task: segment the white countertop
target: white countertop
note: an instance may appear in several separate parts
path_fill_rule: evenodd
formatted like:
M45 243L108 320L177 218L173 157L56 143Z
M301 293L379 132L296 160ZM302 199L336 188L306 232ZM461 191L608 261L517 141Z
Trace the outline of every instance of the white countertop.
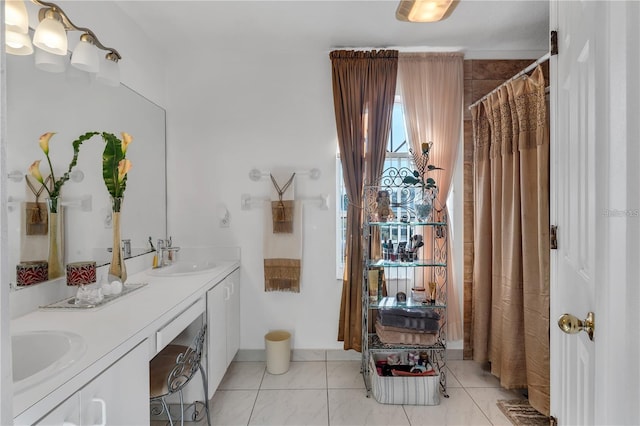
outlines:
M238 261L220 261L216 267L206 273L173 277L163 277L151 276L144 271L128 277L127 283L149 283L146 286L98 308L83 310L38 310L11 321L11 333L45 330L60 330L76 333L84 338L87 346L85 353L72 365L43 382L14 395L13 400L14 418L22 415L21 420L36 419L48 412L85 385L89 381L147 338L202 296L214 284L219 282L240 266Z

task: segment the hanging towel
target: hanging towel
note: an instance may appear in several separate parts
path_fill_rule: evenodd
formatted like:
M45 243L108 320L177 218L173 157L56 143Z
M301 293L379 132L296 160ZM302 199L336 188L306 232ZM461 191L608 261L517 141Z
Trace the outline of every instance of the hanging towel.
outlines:
M293 181L283 193L281 205L278 192L272 184L271 199L265 204L264 227L264 265L265 291L279 291L300 292L301 261L302 255L302 202L294 200L294 186ZM283 172L271 174L281 188L291 178L292 173Z

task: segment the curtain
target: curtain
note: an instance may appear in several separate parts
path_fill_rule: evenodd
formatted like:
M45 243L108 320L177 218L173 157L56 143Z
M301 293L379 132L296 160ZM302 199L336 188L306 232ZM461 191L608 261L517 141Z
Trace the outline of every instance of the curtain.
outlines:
M531 405L544 414L549 415L549 138L544 89L545 83L542 71L539 66L530 77L519 78L505 84L481 103L472 108L474 139L474 173L475 207L473 319L474 360L491 363L491 370L505 388L527 388Z
M414 152L421 152L421 143L433 141L433 146L430 153L430 163L444 169L429 172L429 177L434 178L439 189L435 206L442 206L441 216L447 214L446 201L449 194L461 137L464 82L463 69L463 55L459 53L399 53L398 77L406 121L408 139ZM450 222L448 228L449 235L447 248L447 332L449 341L462 339L462 319L458 301L458 294L451 252L452 242L452 228Z
M394 50L380 51L335 51L331 52L334 105L340 155L346 192L349 201L346 222L346 252L339 322L338 340L344 342L344 349L362 350L362 292L363 266L362 209L364 184L376 182L382 171L390 127L396 85L398 52Z

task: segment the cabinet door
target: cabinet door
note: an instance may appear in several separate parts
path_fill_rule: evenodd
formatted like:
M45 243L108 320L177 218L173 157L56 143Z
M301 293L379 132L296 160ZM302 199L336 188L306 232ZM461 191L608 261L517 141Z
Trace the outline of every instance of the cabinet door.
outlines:
M226 371L227 365L227 345L226 341L227 337L226 312L226 297L228 290L225 288L224 283L220 283L207 292L207 358L208 390L210 396L212 396L220 383Z
M36 423L36 425L41 426L80 425L80 395L79 392L74 394Z
M80 390L81 404L82 425L146 425L150 423L149 396L149 369L147 345L145 341L124 356Z
M228 297L226 304L227 340L227 367L231 363L240 347L240 281L239 270L235 270L230 276L225 279L225 285L229 288Z

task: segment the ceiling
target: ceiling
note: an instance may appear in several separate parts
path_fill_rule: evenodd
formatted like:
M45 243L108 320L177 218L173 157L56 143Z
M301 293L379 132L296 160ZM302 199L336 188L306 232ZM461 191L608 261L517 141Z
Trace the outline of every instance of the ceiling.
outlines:
M396 0L358 1L307 0L287 1L247 1L243 0L225 1L215 0L143 1L119 0L115 3L139 25L141 29L168 51L188 48L205 48L209 50L240 49L276 49L280 50L315 49L331 50L335 48L376 48L391 47L403 50L462 50L469 57L509 57L508 52L515 52L511 57L518 58L518 52L546 52L548 48L548 28L549 4L548 0L526 1L498 1L460 0L450 17L435 23L408 23L395 20ZM496 51L503 52L498 56L494 55Z

